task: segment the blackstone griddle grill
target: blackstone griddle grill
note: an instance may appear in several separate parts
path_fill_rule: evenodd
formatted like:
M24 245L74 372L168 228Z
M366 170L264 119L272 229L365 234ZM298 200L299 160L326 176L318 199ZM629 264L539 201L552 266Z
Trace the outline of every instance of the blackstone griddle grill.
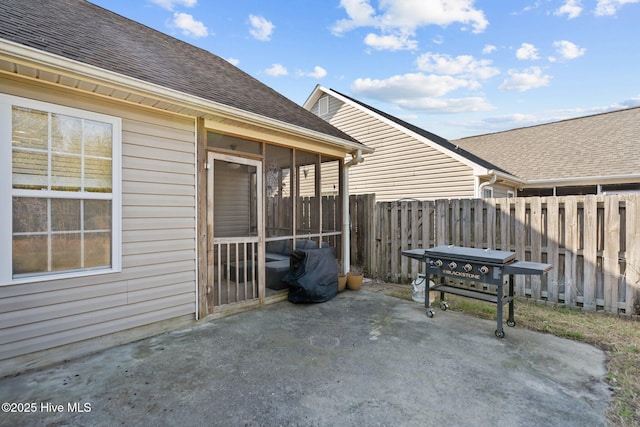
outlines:
M449 293L495 303L497 304L497 328L494 335L502 339L505 335L503 328L503 305L509 303L507 325L511 327L515 326L514 311L514 283L513 276L518 274L527 275L543 275L553 268L550 264L516 260L513 252L476 248L453 246L439 246L429 249L416 249L403 251L402 255L425 262L426 266L425 275L425 305L427 317L434 317L434 312L429 303L429 291L440 291L440 309L445 310L449 307L445 299L445 293ZM466 281L477 282L497 286L497 294L483 289L471 289L444 282L447 277ZM429 276L436 276L440 278L439 283L430 284ZM508 291L506 295L503 290L504 284L508 284Z

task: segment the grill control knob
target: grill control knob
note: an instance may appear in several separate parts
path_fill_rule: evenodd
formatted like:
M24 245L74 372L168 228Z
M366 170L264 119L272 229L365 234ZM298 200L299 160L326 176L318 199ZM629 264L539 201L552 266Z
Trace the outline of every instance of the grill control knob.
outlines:
M465 272L470 272L473 268L473 266L472 265L467 263L463 268Z
M481 273L486 275L489 271L489 268L486 266L482 266L480 269L480 271Z
M451 270L452 270L456 269L457 265L457 263L453 261L451 261L448 265Z
M436 260L435 262L435 266L437 267L441 267L443 264L442 260Z

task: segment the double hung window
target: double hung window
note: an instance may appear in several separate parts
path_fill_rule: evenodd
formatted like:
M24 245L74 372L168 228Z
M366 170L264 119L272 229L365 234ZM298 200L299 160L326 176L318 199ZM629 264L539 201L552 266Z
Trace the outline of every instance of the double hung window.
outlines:
M12 255L1 261L1 283L40 280L120 270L120 166L121 122L118 118L70 108L3 95L0 99L0 130L2 137L3 156L0 174L2 185L0 212L0 235L3 252Z

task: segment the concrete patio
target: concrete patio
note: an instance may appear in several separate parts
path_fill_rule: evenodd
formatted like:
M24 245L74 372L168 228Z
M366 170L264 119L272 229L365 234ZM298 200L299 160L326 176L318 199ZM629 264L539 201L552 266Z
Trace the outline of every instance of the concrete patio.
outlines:
M49 368L0 379L1 402L30 404L36 413L3 413L0 417L1 426L83 425L88 426L124 425L325 426L427 426L431 425L586 426L606 425L605 414L611 398L605 377L605 353L585 344L521 329L507 328L504 340L494 337L495 321L481 320L457 312L436 310L436 317L429 319L420 304L366 291L342 293L326 304L298 305L284 302L136 342Z

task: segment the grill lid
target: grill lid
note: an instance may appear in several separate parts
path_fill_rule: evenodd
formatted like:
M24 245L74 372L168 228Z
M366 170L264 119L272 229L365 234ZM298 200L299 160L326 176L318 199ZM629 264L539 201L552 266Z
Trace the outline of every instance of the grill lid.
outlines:
M437 258L469 262L500 264L506 264L515 260L516 254L513 252L488 249L453 246L439 246L433 248L424 250L425 255L432 259Z

